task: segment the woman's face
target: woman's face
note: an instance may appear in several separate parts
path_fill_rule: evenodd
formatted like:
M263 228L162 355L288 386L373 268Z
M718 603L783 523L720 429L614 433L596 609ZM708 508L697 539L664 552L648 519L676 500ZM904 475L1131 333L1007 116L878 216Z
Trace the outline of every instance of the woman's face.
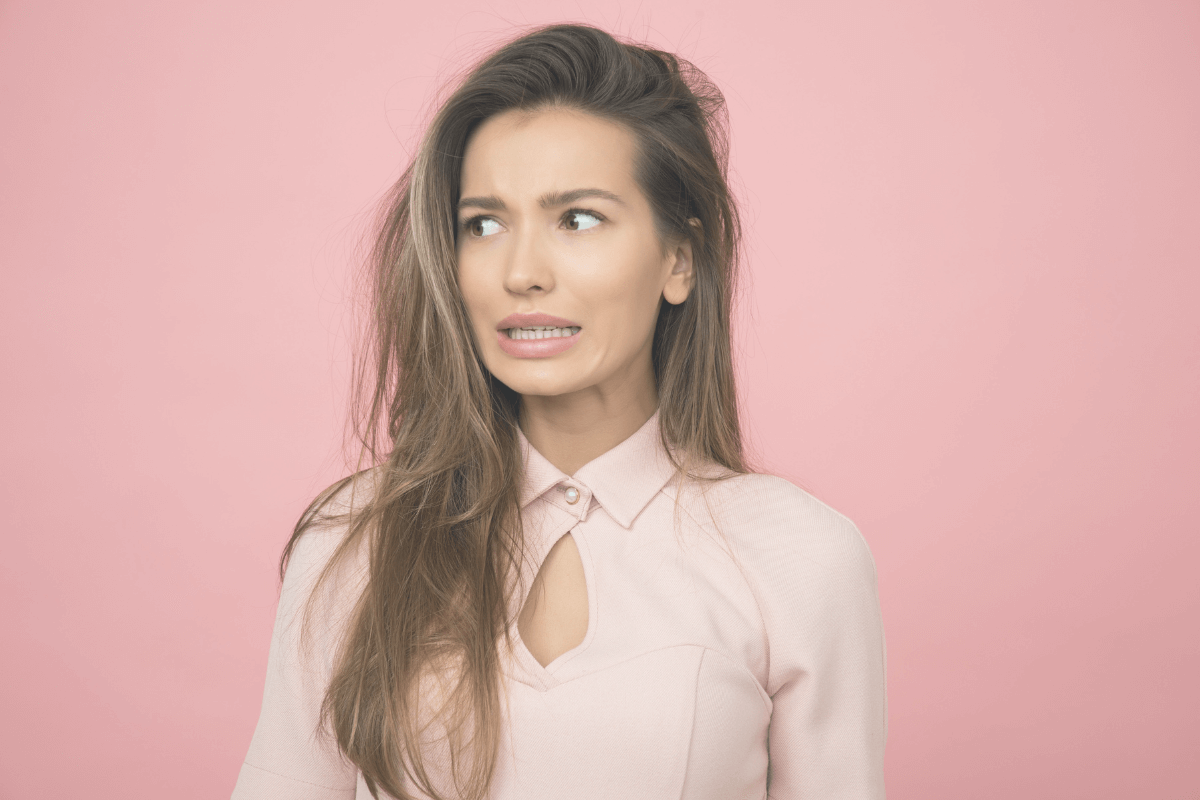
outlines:
M634 179L635 140L622 126L582 112L558 109L535 112L507 111L487 119L469 138L463 161L457 235L458 280L485 365L500 380L521 395L553 396L592 391L603 404L648 401L657 403L650 351L661 299L677 304L686 300L692 281L690 244L673 242L666 253L657 235L651 208Z

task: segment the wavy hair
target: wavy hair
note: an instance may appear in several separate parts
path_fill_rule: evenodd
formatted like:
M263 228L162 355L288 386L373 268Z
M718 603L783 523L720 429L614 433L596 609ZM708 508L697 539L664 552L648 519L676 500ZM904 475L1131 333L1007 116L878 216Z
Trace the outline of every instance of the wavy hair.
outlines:
M727 184L727 114L722 94L699 69L677 55L622 41L590 25L555 25L534 30L499 48L476 65L437 110L412 161L386 198L370 257L372 294L368 346L359 355L354 394L354 424L364 469L319 494L301 517L280 560L281 576L296 542L306 531L334 520L347 530L321 580L355 553L367 553L365 582L340 640L322 708L322 722L346 758L359 767L373 795L380 791L407 800L409 785L436 799L485 797L494 772L504 706L500 646L509 640L512 594L524 554L519 495L522 473L517 423L520 397L485 369L456 279L456 213L463 155L470 135L484 120L509 109L571 108L624 125L636 142L635 180L650 202L660 242L691 240L695 283L685 303L661 305L653 342L653 368L658 391L660 436L682 477L701 463L718 464L733 475L745 472L729 334L740 243L739 218ZM371 490L348 511L337 499L366 477ZM436 786L430 764L439 759L453 786Z

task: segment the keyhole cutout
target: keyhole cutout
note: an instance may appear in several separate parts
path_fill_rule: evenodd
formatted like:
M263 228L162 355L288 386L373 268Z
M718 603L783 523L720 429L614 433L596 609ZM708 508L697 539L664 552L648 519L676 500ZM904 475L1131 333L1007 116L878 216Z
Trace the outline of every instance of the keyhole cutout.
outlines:
M527 649L543 667L559 656L581 644L587 632L589 618L587 588L583 567L577 546L569 532L557 540L548 553L531 586L529 594L518 617L518 631Z

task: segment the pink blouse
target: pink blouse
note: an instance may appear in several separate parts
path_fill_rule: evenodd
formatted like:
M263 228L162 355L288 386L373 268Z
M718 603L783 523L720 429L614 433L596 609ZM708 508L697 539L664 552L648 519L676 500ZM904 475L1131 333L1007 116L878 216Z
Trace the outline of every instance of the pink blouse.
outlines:
M885 653L874 562L854 523L782 478L755 474L679 489L660 441L656 413L634 435L567 477L520 437L526 468L522 499L531 569L513 599L513 620L543 559L557 539L570 531L582 561L588 593L588 629L582 642L543 667L524 646L513 622L514 657L505 672L509 707L491 797L497 800L761 799L872 800L884 797L883 761L886 732ZM233 800L367 800L371 797L360 774L316 731L317 713L332 664L332 638L318 639L317 658L306 661L300 654L298 611L339 538L338 529L309 532L298 541L284 580L271 647L261 716L233 793ZM355 589L347 585L330 601L325 636L335 637Z

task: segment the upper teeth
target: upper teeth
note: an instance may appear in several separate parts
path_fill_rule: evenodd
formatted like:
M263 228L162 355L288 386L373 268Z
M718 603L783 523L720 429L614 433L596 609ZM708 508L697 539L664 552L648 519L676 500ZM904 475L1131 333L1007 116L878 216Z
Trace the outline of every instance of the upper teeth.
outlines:
M534 327L513 328L507 329L508 336L513 339L538 339L560 337L567 337L579 332L580 327L576 326L567 328L543 326L532 326Z

